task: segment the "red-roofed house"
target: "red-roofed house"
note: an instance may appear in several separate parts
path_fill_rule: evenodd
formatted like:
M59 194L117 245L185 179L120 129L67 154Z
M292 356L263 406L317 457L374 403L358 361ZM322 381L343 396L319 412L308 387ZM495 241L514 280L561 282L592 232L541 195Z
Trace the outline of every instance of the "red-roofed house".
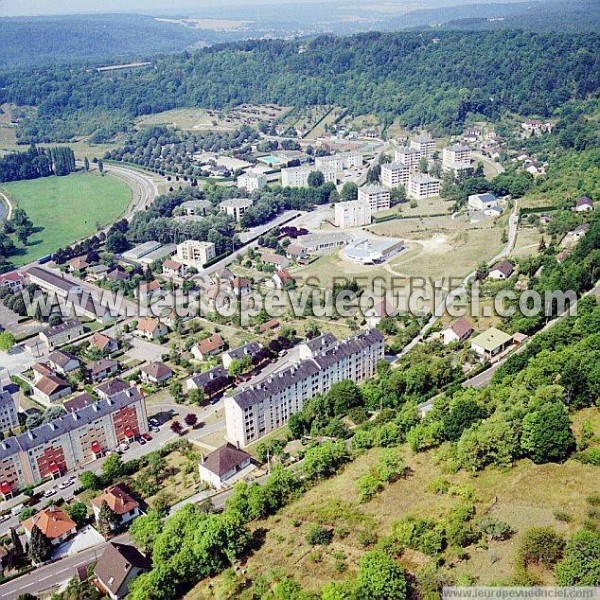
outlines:
M105 500L110 510L116 515L116 521L112 529L129 522L136 518L140 514L138 501L136 501L119 486L116 485L104 490L103 494L95 498L91 502L96 520L98 520L102 503Z
M449 343L463 341L469 337L473 332L474 328L471 322L464 317L460 317L449 324L448 327L440 332L440 337L445 345Z
M50 541L51 545L59 545L76 532L76 523L70 519L64 511L54 505L42 510L22 523L27 540L30 541L33 528L36 525L41 531Z
M23 277L16 271L11 272L0 275L0 288L8 288L13 292L20 291L23 286Z
M228 480L251 464L251 456L247 453L239 449L231 443L227 443L203 458L199 465L199 472L201 480L207 483L216 489L222 489Z
M502 261L495 264L490 270L488 277L492 279L501 280L505 280L509 278L513 273L514 269L511 263L507 261Z
M183 277L187 274L188 266L178 262L171 259L168 259L163 262L162 267L162 271L165 276L172 277Z
M208 357L220 354L225 349L225 343L219 334L214 334L210 337L200 341L192 347L191 351L194 357L199 360L206 360Z

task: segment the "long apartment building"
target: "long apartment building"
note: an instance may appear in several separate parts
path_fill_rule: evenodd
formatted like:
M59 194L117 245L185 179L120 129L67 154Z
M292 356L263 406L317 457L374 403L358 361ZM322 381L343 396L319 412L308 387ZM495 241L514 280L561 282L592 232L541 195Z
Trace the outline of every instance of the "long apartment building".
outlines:
M334 384L348 379L360 383L375 376L377 363L384 358L384 338L379 330L371 329L339 342L330 334L316 338L301 345L300 354L305 359L282 371L277 372L225 399L225 412L228 441L243 447L261 438L270 432L286 424L290 416L301 410L306 402L317 395L326 393Z
M317 171L321 172L323 174L325 182L336 182L336 174L335 170L329 169L319 169L308 166L303 167L297 167L285 168L281 170L282 182L283 187L309 187L309 177L312 172Z
M408 197L418 200L438 196L440 195L441 181L427 174L418 174L410 174L407 192Z
M121 443L130 441L147 431L147 415L143 396L137 388L132 387L108 397L87 405L64 416L18 435L0 441L0 493L5 497L12 495L24 486L34 484L47 477L59 477L97 459L108 451L116 449Z
M399 186L405 186L405 189L408 184L408 180L411 169L406 165L401 162L395 162L381 164L381 183L388 188L395 188Z
M369 204L372 213L389 209L391 202L391 195L389 190L381 186L373 184L368 184L358 188L358 200Z

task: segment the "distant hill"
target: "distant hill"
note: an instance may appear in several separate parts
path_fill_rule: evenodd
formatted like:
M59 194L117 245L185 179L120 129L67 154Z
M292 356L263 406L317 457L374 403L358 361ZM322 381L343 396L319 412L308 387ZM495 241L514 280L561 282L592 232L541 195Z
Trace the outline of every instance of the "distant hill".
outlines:
M196 45L233 40L230 34L183 27L173 23L157 21L154 17L130 14L102 14L98 15L77 15L28 18L10 18L0 19L0 69L27 66L38 66L63 62L96 63L106 61L113 62L120 59L127 60L165 53L177 52Z

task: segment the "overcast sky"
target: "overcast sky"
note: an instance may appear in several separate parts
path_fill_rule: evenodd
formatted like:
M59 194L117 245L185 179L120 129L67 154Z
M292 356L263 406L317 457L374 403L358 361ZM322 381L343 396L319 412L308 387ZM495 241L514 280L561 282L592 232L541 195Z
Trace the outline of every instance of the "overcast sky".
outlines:
M157 14L164 14L179 11L186 13L205 8L210 8L239 5L280 4L316 1L337 3L341 0L188 0L102 0L97 3L91 2L83 3L79 0L0 0L0 17L32 15L65 14L78 14L90 12L147 12ZM515 2L520 0L375 0L373 4L383 5L387 4L407 6L414 8L428 8L438 6L459 5L494 2L501 3ZM364 7L369 4L368 0L363 0L359 3ZM358 4L357 0L349 0L347 4Z

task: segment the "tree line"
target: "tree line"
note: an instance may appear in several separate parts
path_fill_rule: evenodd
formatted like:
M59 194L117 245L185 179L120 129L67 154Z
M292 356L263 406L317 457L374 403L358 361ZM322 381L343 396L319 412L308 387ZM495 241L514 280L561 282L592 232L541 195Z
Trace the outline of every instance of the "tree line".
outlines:
M75 157L71 148L66 147L44 148L31 145L29 149L23 152L14 152L0 157L0 182L7 182L46 177L53 175L63 176L75 171Z
M250 40L154 59L152 69L140 70L119 78L108 78L94 72L60 66L6 73L0 76L0 101L39 107L36 114L22 119L18 133L22 141L71 139L77 134L90 134L112 122L175 108L195 106L219 109L246 103L276 103L283 106L338 105L346 107L350 114L375 114L386 124L397 118L402 126L415 127L426 125L456 133L470 114L494 120L506 112L547 117L568 99L583 99L598 92L598 34L542 34L517 31L487 32L439 32L434 37L419 32L367 33L349 37L322 36L310 41Z

